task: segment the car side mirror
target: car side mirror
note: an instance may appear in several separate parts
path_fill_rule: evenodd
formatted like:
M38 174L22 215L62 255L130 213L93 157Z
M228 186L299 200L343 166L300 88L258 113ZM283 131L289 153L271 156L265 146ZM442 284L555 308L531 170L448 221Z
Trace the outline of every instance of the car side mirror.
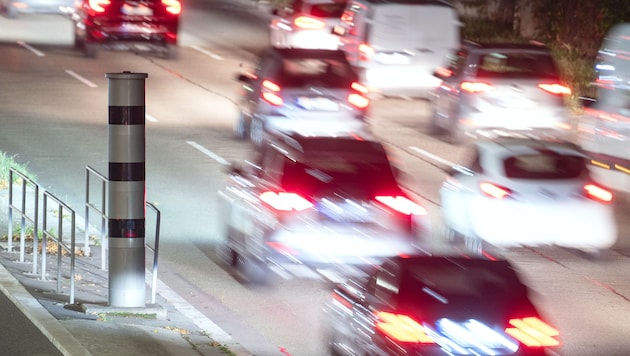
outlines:
M579 102L582 107L586 107L587 108L593 106L597 101L597 99L592 97L590 97L580 96L578 99Z
M468 168L457 164L452 166L445 170L447 175L452 176L457 174L461 174L469 176L474 176L475 172Z

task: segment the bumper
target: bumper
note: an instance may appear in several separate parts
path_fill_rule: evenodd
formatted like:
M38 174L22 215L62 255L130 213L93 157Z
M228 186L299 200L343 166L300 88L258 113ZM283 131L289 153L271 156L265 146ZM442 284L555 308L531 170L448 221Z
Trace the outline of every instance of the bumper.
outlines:
M485 241L499 247L555 245L564 247L589 250L594 249L606 249L612 247L617 239L617 225L612 206L599 204L594 202L581 202L573 204L541 204L529 206L505 204L497 204L489 200L476 202L473 207L470 219L473 232Z

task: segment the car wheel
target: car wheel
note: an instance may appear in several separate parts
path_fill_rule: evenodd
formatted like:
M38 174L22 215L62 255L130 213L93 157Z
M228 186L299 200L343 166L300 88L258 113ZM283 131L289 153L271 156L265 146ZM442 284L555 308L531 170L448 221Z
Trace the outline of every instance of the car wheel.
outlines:
M83 51L85 56L89 58L96 58L98 49L98 44L90 43L86 43L88 42L84 43Z
M234 124L233 131L236 138L241 140L246 138L248 135L248 126L246 120L245 121L245 116L241 110Z
M235 268L238 263L238 253L230 247L228 241L217 242L217 244L215 247L215 254L219 262L224 265L231 268Z
M169 60L173 60L178 58L179 52L178 46L173 44L167 44L165 47L164 57Z
M16 19L18 16L18 10L13 6L10 5L5 9L6 13L6 17L10 19Z
M465 236L464 240L466 249L474 255L478 255L478 256L483 254L483 240L477 236L472 235L474 236Z
M264 139L264 129L263 122L261 119L253 118L252 119L250 130L250 140L256 147L260 147L263 145Z
M460 145L464 143L466 139L466 137L465 133L458 123L455 120L451 126L448 133L448 143L449 143L453 145Z
M245 279L248 284L255 285L265 285L269 283L270 278L269 274L271 272L269 268L265 263L250 257L239 256L237 268L240 273Z
M443 134L443 129L438 124L438 116L437 109L433 108L428 130L429 135L434 136L440 135Z

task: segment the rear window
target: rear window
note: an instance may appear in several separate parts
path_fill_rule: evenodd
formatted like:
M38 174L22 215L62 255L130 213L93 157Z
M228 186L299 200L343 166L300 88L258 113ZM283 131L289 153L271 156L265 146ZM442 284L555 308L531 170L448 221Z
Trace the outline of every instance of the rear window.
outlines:
M545 153L515 156L504 160L504 168L506 177L519 179L567 179L576 178L583 174L587 169L583 156L573 155L564 155L550 152Z
M345 9L345 3L329 3L325 4L318 4L311 6L309 14L315 17L322 18L340 18L343 13Z
M394 193L398 191L398 186L388 161L370 159L369 157L361 157L355 158L345 157L338 154L322 156L304 163L287 160L282 181L283 189L302 192L308 195L326 195L334 191L345 193L349 195L370 198L377 194Z
M510 53L492 52L480 56L477 66L477 77L482 78L541 78L558 79L558 73L554 61L550 55L543 53Z
M299 58L295 59L284 59L280 70L275 79L279 85L296 86L301 86L316 82L322 85L348 87L355 79L355 75L351 68L346 61L331 59L309 58Z
M515 273L511 270L501 268L495 269L471 266L462 267L452 264L450 265L436 265L432 266L426 265L414 266L409 272L408 276L403 279L400 290L401 298L409 302L431 304L441 301L459 297L476 298L493 295L509 295L513 293L522 293L525 287L520 282Z

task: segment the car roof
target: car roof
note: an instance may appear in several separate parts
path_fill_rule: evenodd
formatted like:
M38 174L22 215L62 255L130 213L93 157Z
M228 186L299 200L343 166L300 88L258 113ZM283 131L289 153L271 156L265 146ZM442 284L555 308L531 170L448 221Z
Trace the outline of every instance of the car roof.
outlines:
M291 59L294 58L317 58L336 59L346 61L345 53L341 50L319 49L291 48L283 48L269 47L265 50L268 54L272 54L279 57Z
M289 153L298 154L307 154L313 152L321 153L328 152L338 152L364 154L368 155L371 154L387 154L385 148L381 142L370 137L360 136L309 136L295 132L276 135L269 143Z
M482 42L464 41L462 44L463 47L468 49L472 51L476 51L511 50L540 51L543 52L550 52L549 47L542 43L533 41L527 42Z
M489 259L481 257L462 255L424 255L402 256L394 256L389 259L404 268L418 265L437 266L446 266L455 265L460 266L463 268L476 266L475 267L498 269L513 269L512 263L505 259Z
M444 6L453 7L453 6L450 2L442 0L360 0L360 1L371 4L385 4L383 5L392 4L400 4L421 5L440 5Z
M530 138L510 137L500 137L491 139L477 141L474 145L477 146L480 151L492 152L503 155L510 155L516 153L521 153L539 151L543 149L566 153L578 154L585 155L579 147L579 146L569 141L559 140L547 140Z

